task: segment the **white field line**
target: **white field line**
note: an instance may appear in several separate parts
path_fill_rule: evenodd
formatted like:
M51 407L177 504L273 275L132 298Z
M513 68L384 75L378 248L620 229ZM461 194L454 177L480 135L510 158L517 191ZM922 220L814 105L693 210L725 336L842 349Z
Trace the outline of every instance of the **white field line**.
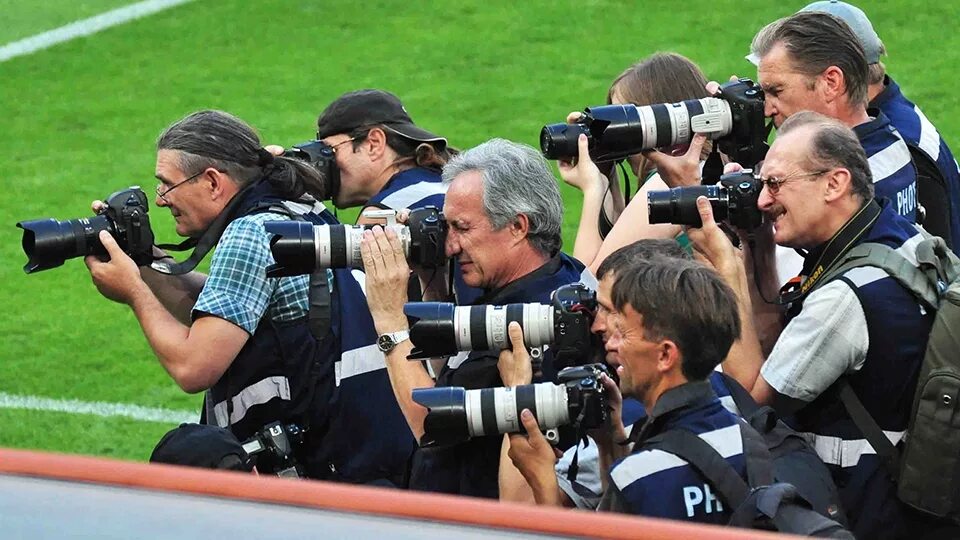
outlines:
M28 396L16 395L0 392L0 409L19 409L35 411L57 412L73 414L83 414L104 417L125 417L141 421L176 424L187 422L197 422L199 418L199 412L146 407L130 404L99 402L89 402L76 400L47 398L36 396Z
M193 0L146 0L119 8L88 18L76 21L67 25L13 42L0 47L0 63L19 56L27 55L76 38L93 34L102 30L188 2Z

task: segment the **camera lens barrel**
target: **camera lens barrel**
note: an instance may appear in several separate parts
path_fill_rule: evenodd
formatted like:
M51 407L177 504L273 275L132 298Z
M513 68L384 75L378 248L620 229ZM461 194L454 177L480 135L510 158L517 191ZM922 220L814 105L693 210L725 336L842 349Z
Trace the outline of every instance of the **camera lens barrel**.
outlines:
M61 266L67 259L89 255L102 255L106 253L97 236L101 230L105 230L116 236L115 226L104 214L92 217L63 221L45 219L17 222L17 227L23 229L22 248L29 260L24 267L25 273L31 273Z
M713 209L715 220L724 220L728 214L728 206L727 191L719 186L692 186L673 188L669 190L648 192L648 208L649 224L667 223L697 227L702 225L696 203L697 197L704 196L709 200Z
M540 138L541 151L546 158L550 160L575 158L579 154L578 143L578 138L581 133L587 135L589 141L592 137L589 128L583 124L556 123L547 125L541 129Z
M550 383L540 383L509 388L490 388L474 390L452 387L445 387L413 390L413 400L429 409L424 424L424 434L420 442L422 447L461 442L472 437L524 431L519 416L522 409L529 409L537 419L541 429L550 429L570 422L567 387Z
M511 304L504 306L481 305L456 307L454 315L457 347L462 351L485 350L499 350L511 347L508 331L509 322L518 322L523 330L525 344L530 347L538 347L552 342L554 331L553 311L551 305L532 304Z
M360 248L364 232L370 225L355 226L338 224L332 225L315 225L305 221L290 220L264 222L265 231L275 235L271 240L271 251L280 270L270 276L295 275L309 274L320 268L364 268ZM410 239L409 228L401 225L392 225L402 243L405 255L409 253Z

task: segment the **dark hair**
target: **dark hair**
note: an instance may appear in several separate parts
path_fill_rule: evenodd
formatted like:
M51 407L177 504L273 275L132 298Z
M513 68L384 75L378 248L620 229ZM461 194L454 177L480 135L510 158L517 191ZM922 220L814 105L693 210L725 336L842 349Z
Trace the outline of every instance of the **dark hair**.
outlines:
M736 296L714 271L694 261L660 257L656 257L646 260L637 260L617 272L611 295L615 308L622 312L627 304L641 315L644 334L647 339L670 339L678 346L682 356L681 372L689 380L704 380L726 356L733 342L740 337L741 328Z
M353 139L352 146L354 150L358 149L371 129L378 128L385 133L386 145L396 153L398 161L410 161L416 166L430 169L439 173L449 160L458 154L459 150L445 145L439 149L431 143L416 141L404 136L385 125L375 125L355 128L347 134Z
M285 197L295 200L308 193L321 200L326 198L326 180L317 169L300 160L278 156L269 156L262 147L260 140L254 129L243 121L227 112L213 110L204 110L193 113L169 126L158 138L157 149L179 151L179 168L185 173L200 171L206 168L214 168L225 173L242 187L263 177Z
M862 145L853 130L837 120L812 111L803 111L790 116L777 131L781 136L806 126L812 126L815 131L811 144L807 167L811 170L842 168L848 170L851 176L851 192L865 202L871 200L875 194L869 162Z
M757 33L751 46L752 53L761 58L767 54L779 43L789 52L794 69L814 78L831 66L837 66L843 73L846 94L851 104L866 105L868 101L867 85L868 67L863 48L858 37L842 19L824 12L800 12L769 24Z
M665 239L652 239L648 238L639 240L618 249L608 255L602 262L598 268L595 276L597 280L601 280L609 273L615 273L621 268L629 266L633 261L649 259L657 256L672 259L691 259L691 255L673 238Z

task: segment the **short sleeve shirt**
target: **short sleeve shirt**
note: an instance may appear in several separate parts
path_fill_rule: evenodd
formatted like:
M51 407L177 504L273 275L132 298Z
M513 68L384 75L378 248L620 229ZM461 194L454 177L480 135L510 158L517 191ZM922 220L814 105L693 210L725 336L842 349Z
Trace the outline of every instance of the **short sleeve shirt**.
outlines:
M193 309L193 319L205 314L216 316L237 325L252 335L265 315L276 321L294 320L306 316L308 309L308 295L309 279L308 275L279 278L267 278L266 267L274 263L269 242L271 235L264 230L263 224L268 221L289 220L287 216L274 213L260 213L241 217L231 222L222 235L212 259L208 278Z

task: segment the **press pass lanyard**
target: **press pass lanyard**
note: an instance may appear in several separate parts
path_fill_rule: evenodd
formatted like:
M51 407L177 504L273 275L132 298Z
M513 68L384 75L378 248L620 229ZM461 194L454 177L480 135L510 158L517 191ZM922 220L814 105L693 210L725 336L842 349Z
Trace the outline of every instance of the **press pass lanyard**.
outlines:
M875 200L871 200L858 211L828 242L812 267L809 275L805 279L801 276L793 277L780 291L779 304L789 304L801 299L815 287L830 268L834 266L848 250L852 248L873 225L877 220L881 212L881 206Z

